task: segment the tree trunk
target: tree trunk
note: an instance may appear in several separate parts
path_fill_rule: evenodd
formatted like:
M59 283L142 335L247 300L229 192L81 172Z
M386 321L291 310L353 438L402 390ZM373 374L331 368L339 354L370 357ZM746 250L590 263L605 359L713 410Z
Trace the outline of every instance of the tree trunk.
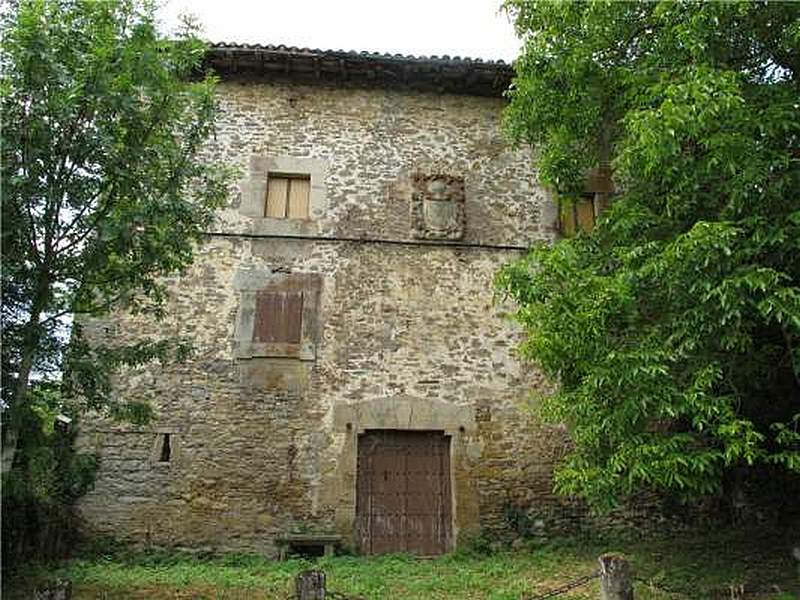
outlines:
M18 431L9 424L5 429L5 434L2 447L2 464L0 468L0 473L5 474L11 470L16 452L18 436Z
M39 324L41 316L45 309L50 292L49 273L45 270L41 270L38 278L38 282L29 320L24 327L22 355L20 360L18 376L9 408L13 411L22 405L26 398L31 374L35 360L41 335ZM5 430L5 438L2 449L2 473L4 474L10 470L13 465L19 439L19 433L12 423L4 423Z

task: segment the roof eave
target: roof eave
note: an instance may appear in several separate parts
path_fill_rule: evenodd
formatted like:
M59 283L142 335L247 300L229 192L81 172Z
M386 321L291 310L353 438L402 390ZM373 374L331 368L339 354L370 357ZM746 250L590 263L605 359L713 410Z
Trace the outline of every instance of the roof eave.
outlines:
M445 57L422 57L275 46L216 44L211 46L206 56L205 65L224 79L237 79L290 81L312 84L325 84L342 86L403 88L443 93L501 97L513 78L513 67L501 61L497 62Z

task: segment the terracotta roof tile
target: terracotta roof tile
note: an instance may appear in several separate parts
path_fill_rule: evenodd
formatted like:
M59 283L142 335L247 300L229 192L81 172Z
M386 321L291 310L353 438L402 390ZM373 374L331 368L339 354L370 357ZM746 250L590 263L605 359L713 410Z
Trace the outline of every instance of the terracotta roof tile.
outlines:
M447 56L420 56L362 51L328 50L280 45L271 45L218 42L212 44L205 63L225 78L242 77L263 80L285 80L353 86L407 88L436 92L490 96L501 96L513 78L513 67L501 60L495 61Z

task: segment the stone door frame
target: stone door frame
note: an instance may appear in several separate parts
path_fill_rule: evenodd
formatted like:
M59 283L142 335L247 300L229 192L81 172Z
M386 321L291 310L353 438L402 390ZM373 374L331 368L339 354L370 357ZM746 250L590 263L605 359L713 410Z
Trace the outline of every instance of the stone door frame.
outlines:
M338 532L355 547L356 543L356 506L358 437L369 430L438 431L449 437L451 514L450 519L450 551L455 548L460 530L478 524L479 517L477 487L473 481L474 464L480 456L480 448L476 441L477 427L474 407L470 405L458 405L437 400L401 396L371 400L349 404L339 404L333 408L334 421L333 426L334 433L344 435L336 471L324 484L323 496L335 506L335 521Z

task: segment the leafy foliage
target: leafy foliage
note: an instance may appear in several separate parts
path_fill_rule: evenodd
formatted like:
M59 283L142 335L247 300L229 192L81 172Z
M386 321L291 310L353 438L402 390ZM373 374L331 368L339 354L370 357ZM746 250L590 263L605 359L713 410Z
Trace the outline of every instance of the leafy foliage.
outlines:
M610 163L618 193L593 232L536 249L498 274L498 288L517 302L516 317L529 333L520 352L561 382L558 392L542 401L542 413L549 421L567 423L576 446L557 472L556 488L605 507L639 488L670 490L688 498L719 493L728 474L767 465L787 473L800 473L800 152L800 5L774 2L710 3L547 2L512 0L506 4L524 44L505 117L508 133L518 142L536 146L541 180L567 199L581 190L587 170Z
M204 144L213 133L215 112L214 76L200 74L206 46L190 22L173 42L162 39L157 31L153 4L147 0L92 1L88 0L19 0L3 10L0 97L4 119L2 131L2 296L2 405L5 473L7 448L18 448L12 469L4 481L4 499L41 503L68 503L83 492L90 483L93 459L71 453L71 435L52 430L53 416L61 411L75 418L89 408L141 422L150 417L147 405L138 399L123 405L111 395L110 377L122 367L183 357L187 348L180 340L150 339L128 347L99 335L90 340L83 325L116 309L161 316L166 296L164 277L186 268L227 193L230 172L200 159Z
M58 420L64 410L60 390L54 384L39 384L31 390L27 403L28 410L19 412L23 420L17 427L24 434L19 437L14 468L3 475L2 500L2 547L4 568L24 564L32 559L47 560L64 557L76 546L77 536L72 503L92 487L97 466L97 459L94 455L77 452L74 446L77 430L74 418L69 427Z
M92 485L97 464L96 456L78 453L74 450L73 444L77 431L73 421L70 428L56 419L62 413L61 396L56 386L48 385L38 385L32 391L29 398L29 411L23 413L27 419L22 428L27 434L20 440L24 445L17 460L24 462L24 467L11 470L3 482L3 500L21 505L58 504L67 505L84 494Z
M109 348L97 343L87 344L81 327L72 328L71 314L81 324L81 315L101 316L114 307L161 314L166 292L161 277L179 271L191 262L193 250L212 221L215 208L224 200L229 179L225 170L198 160L203 144L213 132L215 78L198 76L206 47L190 24L174 42L161 39L156 29L153 5L148 1L92 2L80 0L25 0L14 4L4 15L2 98L4 125L2 133L3 223L3 400L13 416L26 401L32 372L38 381L59 380L66 369L76 376L65 378L61 390L95 408L107 407L111 400L103 378L115 367L164 357L174 348L160 339L129 348ZM70 351L64 351L70 337Z

